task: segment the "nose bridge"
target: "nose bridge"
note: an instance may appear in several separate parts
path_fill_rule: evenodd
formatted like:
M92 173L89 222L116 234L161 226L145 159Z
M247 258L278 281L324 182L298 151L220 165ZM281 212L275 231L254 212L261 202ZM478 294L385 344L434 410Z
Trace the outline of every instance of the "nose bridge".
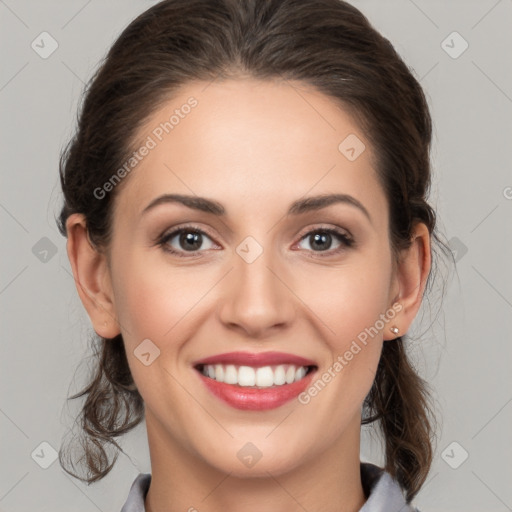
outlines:
M253 335L257 332L261 332L276 325L288 323L293 312L293 296L284 284L286 277L279 275L284 267L277 261L276 252L270 245L266 247L252 237L247 237L237 246L233 255L233 269L230 273L230 285L226 293L221 310L221 320L228 324L237 324L242 328ZM266 237L268 245L271 237Z

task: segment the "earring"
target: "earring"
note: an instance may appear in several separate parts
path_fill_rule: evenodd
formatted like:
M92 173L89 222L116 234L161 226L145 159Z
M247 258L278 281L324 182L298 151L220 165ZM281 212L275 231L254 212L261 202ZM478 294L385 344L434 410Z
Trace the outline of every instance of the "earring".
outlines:
M399 328L395 326L391 326L393 327L390 327L390 331L394 334L397 335L399 332Z

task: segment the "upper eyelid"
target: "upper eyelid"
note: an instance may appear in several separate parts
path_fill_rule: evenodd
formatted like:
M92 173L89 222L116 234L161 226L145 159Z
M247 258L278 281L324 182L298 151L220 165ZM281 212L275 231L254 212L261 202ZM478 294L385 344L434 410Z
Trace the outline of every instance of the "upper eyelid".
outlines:
M312 232L319 231L332 231L337 232L341 235L345 235L348 238L353 239L351 232L345 228L337 226L327 225L325 223L321 223L321 225L315 227L311 227L305 228L305 231L301 231L302 234L299 235L300 239L304 238L304 237Z
M183 231L189 230L190 231L196 231L206 235L213 240L214 235L210 234L208 230L199 227L192 224L190 225L179 226L168 230L164 231L161 236L158 237L159 240L164 239L172 238Z

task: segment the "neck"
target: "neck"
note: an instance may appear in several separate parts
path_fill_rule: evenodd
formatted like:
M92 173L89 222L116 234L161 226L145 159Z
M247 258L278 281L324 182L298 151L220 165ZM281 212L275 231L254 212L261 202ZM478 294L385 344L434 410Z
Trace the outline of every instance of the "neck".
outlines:
M146 412L146 421L152 468L152 479L145 501L145 512L155 512L163 510L170 512L186 511L193 512L234 512L240 510L251 512L266 510L277 512L321 511L326 512L357 512L364 505L365 499L360 477L359 447L360 443L360 418L356 418L346 430L346 435L327 450L283 473L265 472L269 476L256 478L235 476L231 473L223 473L192 454L175 441L171 441L157 421Z

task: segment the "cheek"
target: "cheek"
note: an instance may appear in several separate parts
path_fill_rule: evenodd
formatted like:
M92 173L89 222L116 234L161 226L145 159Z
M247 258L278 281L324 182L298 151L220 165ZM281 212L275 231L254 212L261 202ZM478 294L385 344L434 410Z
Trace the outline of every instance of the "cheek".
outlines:
M385 312L388 307L389 281L389 274L383 271L387 268L384 263L373 265L365 265L361 264L348 266L337 269L321 270L317 269L309 273L308 278L297 287L297 293L309 310L314 313L318 320L325 328L325 332L329 339L332 347L337 352L344 352L348 343L359 336L364 339L364 333L376 326L377 330L382 331L382 324L379 320L381 314Z
M390 269L390 262L383 258L361 258L343 267L327 271L318 269L309 276L308 282L316 286L303 286L299 293L308 307L317 317L316 323L322 330L331 358L329 367L320 372L314 381L321 380L314 389L310 388L312 401L318 392L325 398L316 402L316 407L327 407L335 416L337 410L341 416L338 420L343 422L347 412L356 413L372 385L381 353L383 330L389 326L392 318L387 318Z
M168 268L150 264L146 261L134 259L126 260L119 266L115 278L115 296L116 310L125 341L131 345L139 343L144 339L148 338L159 347L163 347L173 334L173 330L177 328L180 322L204 294L208 291L209 281L199 281L190 275L190 270L173 271L171 276Z
M178 375L177 368L183 343L178 340L188 338L187 313L191 314L191 309L206 292L208 288L208 281L202 286L192 286L189 271L171 273L163 266L150 264L141 257L126 258L117 265L113 280L115 293L115 306L121 328L129 366L138 389L148 407L153 411L175 410L182 403L186 403L187 397L183 396L183 391L173 376ZM165 418L177 432L181 428L177 419L173 417ZM150 363L146 365L141 357L143 352L149 352ZM152 344L140 345L145 340L150 340ZM166 390L156 394L155 390Z

